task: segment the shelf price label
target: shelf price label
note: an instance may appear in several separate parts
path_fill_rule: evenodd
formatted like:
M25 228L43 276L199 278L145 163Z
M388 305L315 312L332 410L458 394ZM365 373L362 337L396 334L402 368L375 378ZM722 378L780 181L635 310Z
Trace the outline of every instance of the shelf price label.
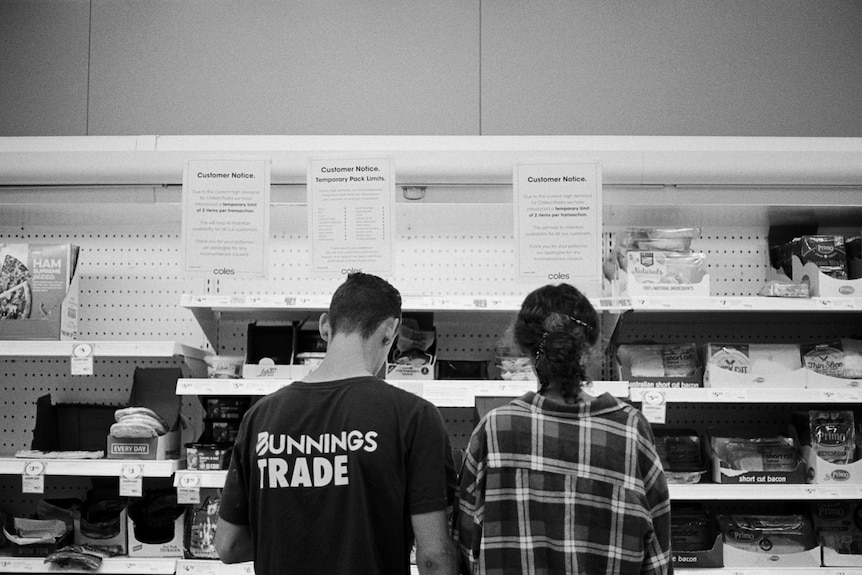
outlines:
M826 402L839 402L856 403L862 401L862 391L849 389L844 390L842 389L834 389L830 390L823 390L821 393L822 400Z
M717 402L744 402L748 401L748 394L743 390L710 390L709 395L712 401Z
M642 396L642 411L648 422L658 424L664 424L666 420L667 401L665 395L662 391L654 390L646 390Z
M121 469L120 476L120 496L135 497L142 497L143 467L141 464L124 464Z
M47 466L44 461L28 461L25 465L22 476L22 493L40 494L44 494L44 482Z
M77 343L72 346L70 361L70 367L71 375L75 375L90 376L94 375L94 345L87 343Z
M36 562L24 560L4 559L0 561L0 572L19 573L26 573L35 572L36 564L41 566L41 562Z
M187 473L183 473L178 476L177 499L179 504L200 504L200 493L201 477L199 474Z

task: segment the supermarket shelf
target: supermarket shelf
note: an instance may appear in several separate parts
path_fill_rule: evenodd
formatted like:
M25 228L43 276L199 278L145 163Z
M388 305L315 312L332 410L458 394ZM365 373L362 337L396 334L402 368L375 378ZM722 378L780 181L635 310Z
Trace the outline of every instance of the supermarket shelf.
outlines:
M671 499L679 501L687 500L702 501L727 501L750 500L758 501L769 500L797 500L808 501L822 499L862 499L862 484L851 485L847 484L806 484L784 485L752 485L699 483L701 484L669 484Z
M331 296L296 294L264 295L205 295L183 294L180 301L181 307L193 310L205 310L223 313L266 313L316 311L324 311L328 309ZM404 295L402 299L402 308L406 311L498 311L511 312L520 309L522 297L474 296L450 297L412 296Z
M528 381L480 380L387 380L391 385L418 395L430 401L439 407L473 407L477 397L518 397L537 388L535 382ZM293 382L291 380L275 379L242 379L187 378L178 380L176 391L177 395L267 395ZM607 392L618 397L628 397L628 388L626 382L594 382L588 391L597 395Z
M665 402L670 403L796 403L801 404L824 403L844 404L862 402L862 389L857 388L835 389L793 389L771 388L755 389L719 388L702 387L704 388L630 388L630 399L635 402L641 402L645 393L652 392L659 392L664 395Z
M56 476L81 476L120 477L131 468L144 477L170 477L177 471L185 466L185 460L132 460L110 459L61 459L0 457L0 475L24 475L26 466L39 462L43 467L38 468L41 474Z
M231 396L235 395L244 396L248 395L252 396L267 395L291 383L293 380L279 379L230 379L208 378L186 378L177 380L176 395L204 395Z
M697 484L669 484L671 499L677 501L728 501L751 500L759 501L770 500L799 500L806 501L822 499L862 499L862 484L805 484L783 485L749 485L701 483ZM223 487L227 471L208 471L180 470L175 474L174 487L199 488L219 488Z
M862 311L862 297L850 297L830 298L824 297L800 298L760 297L756 296L744 297L698 297L656 296L658 297L600 298L597 308L606 311L619 311L632 310L638 312L700 312L711 311L734 312L831 312Z
M837 404L862 403L862 389L855 388L837 389L807 389L781 390L780 399L776 399L777 390L773 388L758 389L710 388L628 388L628 382L610 381L594 381L589 392L596 396L606 392L614 396L641 402L645 393L658 391L664 395L666 403L789 403L810 404L814 403ZM424 397L439 407L473 407L476 397L518 397L537 388L533 381L477 380L389 380L390 384ZM277 379L238 379L187 378L178 380L176 391L177 395L195 395L250 396L267 395L289 384L293 380Z
M34 341L6 340L0 342L0 357L71 357L75 347L84 344L91 345L94 358L112 357L125 358L145 357L150 358L166 358L180 356L195 359L202 359L206 355L204 351L200 349L171 341L81 341L74 340L52 341Z
M862 311L862 297L825 298L729 297L692 297L659 296L632 298L598 298L592 302L598 311L618 312L630 310L647 312L674 311L684 312L723 311L781 312ZM180 303L182 307L193 310L228 313L267 313L313 311L325 311L329 304L329 296L293 294L269 295L205 295L183 294ZM478 294L471 296L403 296L403 307L404 311L462 311L515 312L520 309L522 297L485 296Z
M24 558L5 556L0 555L0 573L82 573L115 574L170 575L175 574L177 567L177 560L173 558L143 558L119 557L103 559L101 566L97 571L90 571L79 569L59 569L55 566L44 563L44 558ZM254 575L252 570L248 575Z

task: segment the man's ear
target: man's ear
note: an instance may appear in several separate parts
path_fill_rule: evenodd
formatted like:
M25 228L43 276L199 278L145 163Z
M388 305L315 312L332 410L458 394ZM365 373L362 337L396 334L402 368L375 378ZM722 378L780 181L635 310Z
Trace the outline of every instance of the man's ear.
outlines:
M330 340L331 334L331 327L329 314L327 312L323 312L320 317L318 322L319 326L319 332L321 337L327 344Z
M391 345L397 335L400 322L397 318L390 318L384 321L384 328L382 344L385 346Z

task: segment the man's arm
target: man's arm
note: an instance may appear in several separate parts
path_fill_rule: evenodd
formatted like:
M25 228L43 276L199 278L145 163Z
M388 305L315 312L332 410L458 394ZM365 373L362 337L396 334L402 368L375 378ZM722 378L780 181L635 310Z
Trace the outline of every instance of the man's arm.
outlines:
M450 538L447 523L447 514L445 510L411 515L411 521L416 541L416 562L420 575L456 575L458 571L458 557L453 542Z
M218 555L222 562L229 564L254 560L254 550L250 531L248 525L239 525L231 523L219 517L216 530L215 541L215 545Z

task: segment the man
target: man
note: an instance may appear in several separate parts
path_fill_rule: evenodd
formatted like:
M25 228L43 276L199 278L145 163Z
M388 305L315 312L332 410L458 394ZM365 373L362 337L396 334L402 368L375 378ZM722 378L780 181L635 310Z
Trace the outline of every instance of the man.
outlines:
M256 574L396 575L409 573L409 556L415 535L417 564L420 574L456 574L457 557L447 529L447 507L454 502L454 466L447 434L437 408L422 398L391 386L376 376L384 365L401 320L401 296L386 280L365 273L350 274L333 296L328 313L322 314L319 323L321 337L327 342L327 355L319 367L307 377L261 399L248 411L240 427L222 497L215 543L220 557L226 563L254 560Z

